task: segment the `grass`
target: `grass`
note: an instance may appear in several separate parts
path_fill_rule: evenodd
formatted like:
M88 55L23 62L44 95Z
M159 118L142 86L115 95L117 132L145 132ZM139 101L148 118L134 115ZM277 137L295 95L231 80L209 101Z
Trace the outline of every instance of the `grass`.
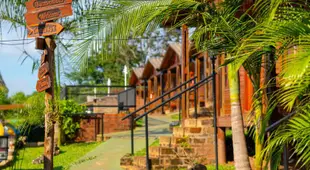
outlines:
M136 127L143 127L144 125L144 120L142 119L140 119L136 121Z
M172 116L171 114L171 119L174 120L179 120L179 114L173 114Z
M146 154L146 148L144 148L140 150L135 153L134 152L134 156L145 156ZM159 139L157 139L149 146L159 146Z
M63 146L60 147L61 151L62 152L58 155L54 157L54 169L57 170L69 169L70 166L75 163L77 164L78 159L82 157L87 153L99 145L100 143L95 142L93 143L79 143L71 144ZM36 159L37 158L41 155L42 155L44 151L43 147L31 147L19 150L16 162L14 164L14 169L43 169L43 164L32 164L32 160ZM12 169L12 167L8 167L7 170Z

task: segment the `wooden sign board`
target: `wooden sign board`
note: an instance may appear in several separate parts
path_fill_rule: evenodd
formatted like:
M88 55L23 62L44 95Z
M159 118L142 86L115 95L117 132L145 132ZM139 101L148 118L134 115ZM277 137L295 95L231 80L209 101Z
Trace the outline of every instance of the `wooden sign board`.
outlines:
M40 66L38 73L38 77L39 79L45 76L49 71L49 64L50 63L46 62L44 64Z
M51 80L49 76L48 75L43 78L37 81L36 88L37 91L40 92L41 92L50 88L51 88Z
M26 21L27 25L32 25L37 24L48 21L54 20L72 15L72 9L71 4L67 4L65 5L56 7L47 9L33 13L26 13L25 16Z
M44 50L43 54L41 56L41 63L40 61L41 65L45 64L43 63L47 61L47 57L48 53L47 50Z
M54 35L58 34L64 29L62 25L58 23L47 23L38 25L40 24L38 24L29 26L27 26L28 32L28 38L34 37L33 38L41 36L47 36Z
M57 5L57 6L72 3L72 0L31 0L27 2L26 3L26 7L28 11L28 12L32 12L37 11L43 8L49 8L49 7Z

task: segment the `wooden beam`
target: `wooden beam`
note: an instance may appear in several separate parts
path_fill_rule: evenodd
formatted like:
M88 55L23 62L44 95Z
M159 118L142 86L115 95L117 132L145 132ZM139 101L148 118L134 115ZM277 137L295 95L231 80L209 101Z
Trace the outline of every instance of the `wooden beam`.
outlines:
M0 105L0 110L8 110L19 109L24 108L24 105L20 104L14 104L10 105Z
M189 37L189 31L187 26L183 24L182 29L182 67L181 71L182 79L182 83L187 81L188 79L189 81L189 63L190 65L189 56L190 52ZM189 116L189 92L186 92L186 93L182 95L182 105L181 103L182 111L182 118L183 124L185 119ZM189 87L189 85L186 85L186 87Z

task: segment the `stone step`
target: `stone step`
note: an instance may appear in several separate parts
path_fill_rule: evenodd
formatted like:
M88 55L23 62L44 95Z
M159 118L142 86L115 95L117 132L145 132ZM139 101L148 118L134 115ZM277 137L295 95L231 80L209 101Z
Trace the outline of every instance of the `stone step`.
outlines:
M197 116L200 117L207 117L212 118L213 114L213 112L212 108L208 107L201 107L197 108ZM193 107L189 109L189 116L193 118L195 118L195 108Z
M209 136L213 136L214 132L214 128L212 127L174 127L173 130L173 136L178 137L200 137Z
M171 136L160 136L159 138L159 142L160 146L169 147L171 146Z
M163 170L161 169L170 170L175 170L187 167L189 160L185 158L172 158L168 157L162 158L164 157L158 158L154 158L150 157L150 161L152 166L152 170ZM146 169L146 158L142 156L135 156L133 159L133 166L131 167L135 167L137 169Z
M152 147L149 147L150 156L153 157L162 157L167 156L172 157L176 156L177 149L176 151L176 149L171 147L155 146L150 146Z
M184 120L184 126L187 127L213 127L213 118L205 117L201 117L203 118L196 118L198 119L193 118L189 118Z
M206 145L215 143L214 142L214 136L210 135L206 136L200 137L183 137L171 136L173 137L167 136L163 136L159 137L159 142L161 147L197 147Z

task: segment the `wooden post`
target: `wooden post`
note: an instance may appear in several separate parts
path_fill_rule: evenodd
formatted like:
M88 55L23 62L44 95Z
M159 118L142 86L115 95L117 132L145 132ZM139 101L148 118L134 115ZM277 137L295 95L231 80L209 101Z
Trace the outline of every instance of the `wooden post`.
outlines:
M179 64L176 68L176 86L180 85L180 67ZM180 105L180 98L177 99L176 107L177 105L176 109L179 110L181 106ZM178 93L181 91L178 89L177 92Z
M163 81L164 77L164 71L160 72L160 94L157 95L163 95L164 93L164 79ZM165 105L163 105L161 109L161 114L165 114ZM164 97L162 97L161 101L163 104L164 100Z
M206 107L208 103L207 104L208 100L208 83L205 83L203 86L205 90L204 91L204 106ZM206 51L204 54L203 66L204 64L204 78L205 78L210 75L207 75L207 62L208 58L207 53Z
M153 97L152 101L153 100L157 97L159 96L159 92L158 79L156 74L155 73L154 79L153 86L154 84L154 89L153 93L154 93ZM155 106L159 105L160 101L156 101L154 106ZM153 113L158 113L159 111L159 109L158 109Z
M189 66L190 62L189 57L190 48L189 43L189 33L188 28L186 25L182 25L182 68L181 72L182 76L182 80L181 78L182 83L187 82L185 81L189 80ZM186 92L186 93L182 95L182 101L181 105L182 109L182 123L184 126L184 120L188 117L189 113L189 92ZM185 87L189 87L188 83Z
M50 70L49 74L51 82L51 88L50 88L46 90L45 99L45 107L46 105L45 112L45 128L44 149L44 170L53 170L53 160L54 140L54 123L55 123L53 119L55 118L55 96L54 92L55 88L55 81L54 83L55 75L55 67L54 50L56 46L55 42L51 36L45 38L46 47L47 53L47 58L49 65Z
M167 91L171 90L172 88L172 84L171 86L172 82L171 75L171 70L169 69L167 73L167 85L166 83L167 87L168 90ZM172 111L171 106L171 102L168 103L168 108L171 113ZM171 93L169 93L168 96L169 99L171 97Z
M196 61L195 67L196 65L195 72L195 76L197 76L197 82L201 80L201 76L200 72L201 74L201 68L200 70L201 66L201 63L199 58L197 57L196 56L195 63ZM200 95L201 90L200 89L204 87L200 87L198 88L197 89L197 100L198 98L197 103L197 107L196 105L197 109L197 113L198 112L197 114L201 111L200 110L201 96L200 98L201 94Z

